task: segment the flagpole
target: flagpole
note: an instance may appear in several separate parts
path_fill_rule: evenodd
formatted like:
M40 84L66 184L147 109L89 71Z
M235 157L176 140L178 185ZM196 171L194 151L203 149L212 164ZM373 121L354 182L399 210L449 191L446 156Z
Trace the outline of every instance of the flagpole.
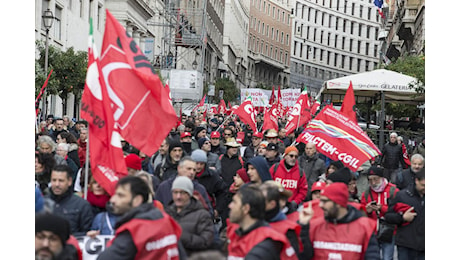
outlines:
M218 131L224 124L230 117L231 119L232 114L233 116L233 110L230 115L227 117L225 119L221 124L222 125L218 125L220 126L214 131Z
M88 133L86 144L86 151L85 168L85 172L84 189L84 197L85 201L87 199L88 187L88 182L89 164L89 152L90 132L88 128ZM90 126L87 127L89 128Z

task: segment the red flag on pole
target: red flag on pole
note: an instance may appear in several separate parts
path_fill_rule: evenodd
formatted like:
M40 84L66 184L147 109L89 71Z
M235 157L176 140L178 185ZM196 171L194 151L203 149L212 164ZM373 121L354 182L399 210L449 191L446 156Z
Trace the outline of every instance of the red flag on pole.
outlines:
M264 131L268 129L276 129L274 130L278 131L278 123L279 113L276 106L272 106L267 112L268 113L264 113L264 122L262 127L262 131Z
M255 118L255 111L251 100L250 98L245 101L237 108L232 108L233 113L234 113L240 117L241 121L250 126L253 131L257 131L256 123Z
M39 103L41 99L42 94L44 93L44 89L45 89L48 83L50 77L53 71L53 69L52 68L44 83L36 99L35 104L36 112L36 116L38 115Z
M296 129L311 120L310 106L309 101L308 93L306 89L302 91L295 104L292 111L289 116L288 121L285 128L286 130L286 135L288 135L294 131Z
M324 108L308 125L304 132L297 138L296 142L310 143L314 143L318 152L322 153L333 160L340 160L347 167L355 171L366 161L374 158L381 153L372 141L362 129L354 122L341 112L336 110L331 105Z
M88 55L88 66L85 85L81 102L81 114L82 118L87 120L89 125L89 140L90 158L92 174L95 179L109 194L113 194L119 178L127 175L127 170L123 156L119 131L115 126L114 114L111 106L113 105L110 96L108 88L104 79L103 69L99 59L93 37L92 19L90 22L90 29Z
M340 111L345 114L345 115L351 119L356 123L357 123L356 115L355 100L353 88L351 80L350 83L346 93L344 99L342 103L341 109Z
M275 95L274 90L275 88L276 87L272 86L272 90L271 95L269 101L269 105L273 105L273 104L275 101Z
M205 94L199 103L198 107L199 106L200 107L204 106L205 101L206 97L206 94Z
M136 44L133 38L127 34L123 27L107 9L106 23L100 61L112 103L115 123L125 140L147 155L152 157L177 121L177 116L171 103L169 87L165 88L156 74L151 64Z

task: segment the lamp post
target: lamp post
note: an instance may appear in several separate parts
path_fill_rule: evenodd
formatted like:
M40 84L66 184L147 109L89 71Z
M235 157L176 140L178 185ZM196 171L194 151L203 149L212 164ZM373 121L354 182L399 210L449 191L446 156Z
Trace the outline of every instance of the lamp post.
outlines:
M49 31L52 26L55 17L48 7L48 9L47 10L43 12L42 18L45 29L46 34L45 47L45 60L44 67L45 75L49 74L48 73L48 57L49 37ZM43 96L43 112L44 118L45 120L47 115L46 100L46 89L44 89Z

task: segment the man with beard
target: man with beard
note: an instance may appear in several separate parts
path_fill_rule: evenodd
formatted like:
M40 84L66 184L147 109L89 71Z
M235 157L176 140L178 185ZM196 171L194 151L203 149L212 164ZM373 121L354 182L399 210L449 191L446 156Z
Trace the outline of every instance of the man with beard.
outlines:
M201 126L197 126L195 129L195 133L192 139L191 144L191 151L193 151L197 149L199 149L198 141L201 137L202 138L206 137L207 131L207 130L205 127Z
M162 161L167 155L169 147L170 140L169 138L165 138L160 146L159 150L151 157L150 158L148 166L148 171L150 174L154 174L154 171L156 168Z
M314 213L311 205L303 208L299 214L299 218L298 222L302 227L300 235L304 248L300 258L305 259L380 259L378 244L374 233L376 226L375 221L362 215L358 210L351 206L347 205L348 199L348 188L346 184L342 183L333 183L324 188L321 194L319 206L324 212L324 218L320 218L312 219Z
M154 174L156 176L160 179L161 182L168 179L173 176L177 175L177 168L178 164L182 157L184 157L184 151L183 147L181 143L176 141L172 141L169 145L168 150L168 154L156 168Z
M297 259L295 252L284 234L282 234L270 227L268 223L264 220L265 206L265 199L263 194L259 187L252 184L241 187L237 192L228 207L230 208L229 220L227 232L227 237L229 241L228 248L228 259L245 259L249 260L258 259L270 260L281 259Z
M424 157L420 154L413 154L411 157L411 164L409 168L402 171L397 174L396 182L396 186L401 190L408 187L409 185L414 183L415 181L415 175L423 169L424 169Z
M51 187L50 194L46 197L51 199L54 202L53 213L63 217L69 221L71 233L75 236L85 235L90 229L94 216L90 203L86 200L78 196L74 195L72 187L72 170L66 165L57 165L52 169L51 176Z
M35 215L35 260L59 260L63 259L70 260L78 260L78 250L72 245L66 243L70 236L70 226L67 220L59 216L47 213L40 213Z
M192 151L192 137L190 132L185 132L180 135L180 141L184 149L184 151L186 155L190 155Z
M148 202L150 190L146 182L142 179L136 176L126 176L118 181L115 192L110 200L115 214L122 215L115 225L116 231L115 236L112 240L108 242L107 247L97 258L101 260L108 259L185 259L186 255L180 241L181 229L179 225L167 214L155 207L153 203Z
M383 177L383 169L379 167L373 166L369 169L368 174L369 188L362 194L361 203L362 208L366 210L367 216L377 221L385 221L384 217L388 209L388 204L395 196L398 191L399 191L394 184L388 182L386 178ZM382 260L393 260L394 248L393 230L387 239L381 238L383 239L378 240L380 248L382 252Z

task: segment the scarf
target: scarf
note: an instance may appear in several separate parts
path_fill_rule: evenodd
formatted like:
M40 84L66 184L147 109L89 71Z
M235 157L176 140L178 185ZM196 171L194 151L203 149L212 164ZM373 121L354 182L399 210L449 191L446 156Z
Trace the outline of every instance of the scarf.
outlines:
M92 191L88 190L87 196L87 200L91 205L96 207L98 208L105 209L106 205L106 203L110 200L110 196L106 194L99 195L95 195Z
M388 182L386 178L382 178L382 181L380 185L376 188L373 188L371 185L371 188L374 192L379 193L383 192L384 191L386 186L387 186Z

